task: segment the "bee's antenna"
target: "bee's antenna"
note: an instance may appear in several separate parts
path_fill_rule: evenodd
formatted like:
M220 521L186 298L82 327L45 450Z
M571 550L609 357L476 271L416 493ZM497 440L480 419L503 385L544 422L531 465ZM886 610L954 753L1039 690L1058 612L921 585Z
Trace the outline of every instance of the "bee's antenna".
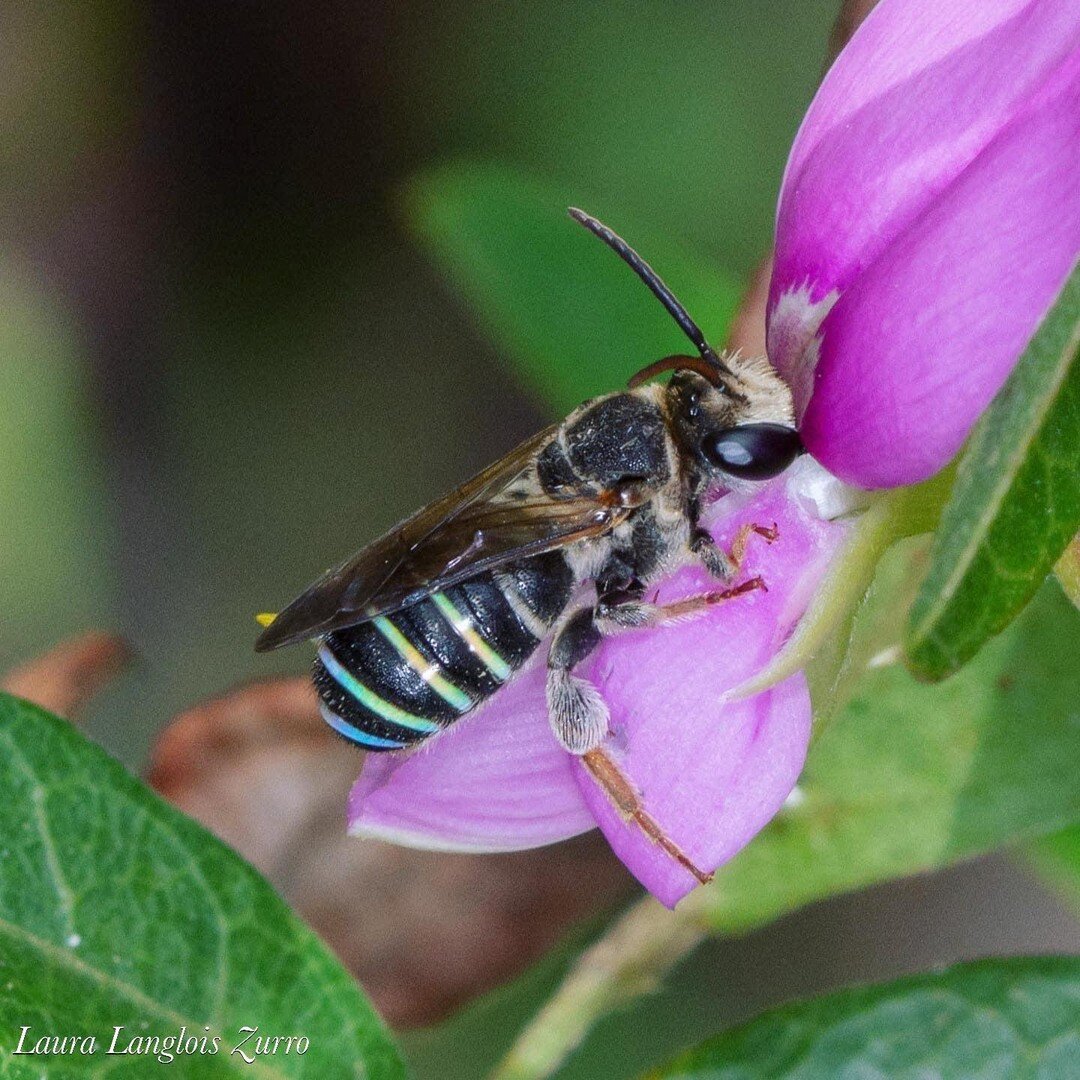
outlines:
M717 373L728 371L727 367L706 340L701 330L659 276L644 259L619 236L597 219L579 209L571 207L568 211L569 215L599 238L619 255L633 270L659 300L698 350L703 360L714 367ZM700 372L706 374L700 366L687 364ZM714 377L709 380L718 385L719 379Z

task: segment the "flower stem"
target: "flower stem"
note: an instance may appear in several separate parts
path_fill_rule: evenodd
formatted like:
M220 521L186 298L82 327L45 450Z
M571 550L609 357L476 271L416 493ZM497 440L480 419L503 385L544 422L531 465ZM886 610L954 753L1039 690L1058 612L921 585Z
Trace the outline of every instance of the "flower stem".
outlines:
M540 1080L552 1076L602 1018L635 999L656 989L664 975L693 950L708 933L704 914L706 889L700 889L686 897L673 912L666 909L650 897L636 902L601 938L578 958L558 989L518 1037L514 1045L492 1073L489 1080Z

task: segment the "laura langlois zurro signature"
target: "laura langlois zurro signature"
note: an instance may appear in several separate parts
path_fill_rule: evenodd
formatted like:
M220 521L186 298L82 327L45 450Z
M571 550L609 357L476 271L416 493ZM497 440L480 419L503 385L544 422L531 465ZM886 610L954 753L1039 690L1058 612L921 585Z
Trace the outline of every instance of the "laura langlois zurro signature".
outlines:
M192 1033L185 1025L173 1034L134 1034L124 1025L114 1025L107 1036L89 1033L71 1034L38 1033L30 1024L20 1027L17 1045L12 1052L12 1056L139 1056L156 1059L160 1064L168 1064L181 1056L211 1056L227 1053L253 1065L260 1056L303 1055L309 1050L310 1042L307 1036L263 1034L257 1026L246 1025L239 1028L236 1039L228 1044L207 1026L201 1033Z

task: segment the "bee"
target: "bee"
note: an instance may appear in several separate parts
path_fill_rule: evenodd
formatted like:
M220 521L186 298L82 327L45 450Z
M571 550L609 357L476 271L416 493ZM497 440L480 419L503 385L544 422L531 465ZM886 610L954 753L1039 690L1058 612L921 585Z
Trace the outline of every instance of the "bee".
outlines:
M447 495L411 516L319 580L269 622L255 645L260 652L315 638L313 678L323 717L334 730L368 752L402 751L419 745L489 701L547 642L546 702L552 733L566 751L579 756L619 810L702 881L709 877L692 864L644 809L640 796L601 745L608 733L609 712L598 690L574 671L606 636L684 619L763 584L758 578L734 584L750 529L772 540L772 530L751 525L726 552L698 522L709 491L778 476L803 450L794 423L791 391L765 359L718 354L663 281L627 243L596 219L574 208L570 215L620 256L661 302L698 351L696 355L673 355L649 364L630 379L628 388L590 400ZM696 560L716 579L717 589L664 606L647 600L648 587L680 565ZM574 603L584 586L592 585L588 602ZM666 386L650 380L671 371Z

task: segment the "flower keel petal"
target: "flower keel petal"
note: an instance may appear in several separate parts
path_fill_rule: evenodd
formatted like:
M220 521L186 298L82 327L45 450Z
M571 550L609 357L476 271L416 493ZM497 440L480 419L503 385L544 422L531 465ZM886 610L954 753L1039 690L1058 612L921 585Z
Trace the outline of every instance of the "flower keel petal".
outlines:
M773 818L794 786L803 767L811 729L811 704L804 677L799 674L751 700L712 708L707 718L701 709L678 726L667 746L662 740L651 746L653 760L642 766L640 743L632 743L629 752L612 751L613 759L634 781L646 810L694 865L709 872L733 857ZM627 823L580 765L582 790L596 819L620 859L660 901L671 908L700 882L647 837L632 821ZM640 727L639 740L659 736ZM708 718L712 730L702 732ZM702 742L690 743L701 732Z
M581 669L600 689L612 713L612 734L603 747L639 795L644 809L691 862L702 871L711 871L738 852L779 809L801 772L811 730L811 701L801 673L749 700L721 704L720 695L758 671L786 639L806 607L848 528L844 523L819 521L789 493L793 479L775 482L749 500L739 494L723 498L714 509L717 539L728 547L743 524L776 525L780 537L773 544L752 536L740 577L762 576L768 586L731 600L691 621L608 639ZM620 858L662 902L671 906L697 884L696 879L634 824L624 820L584 765L575 763L578 782L592 812ZM717 584L698 568L685 568L660 586L660 603L713 589Z
M368 755L349 799L349 832L435 850L489 852L527 849L566 839L595 827L595 822L575 783L569 755L554 741L547 718L544 691L544 664L535 662L474 715L464 718L411 755Z

